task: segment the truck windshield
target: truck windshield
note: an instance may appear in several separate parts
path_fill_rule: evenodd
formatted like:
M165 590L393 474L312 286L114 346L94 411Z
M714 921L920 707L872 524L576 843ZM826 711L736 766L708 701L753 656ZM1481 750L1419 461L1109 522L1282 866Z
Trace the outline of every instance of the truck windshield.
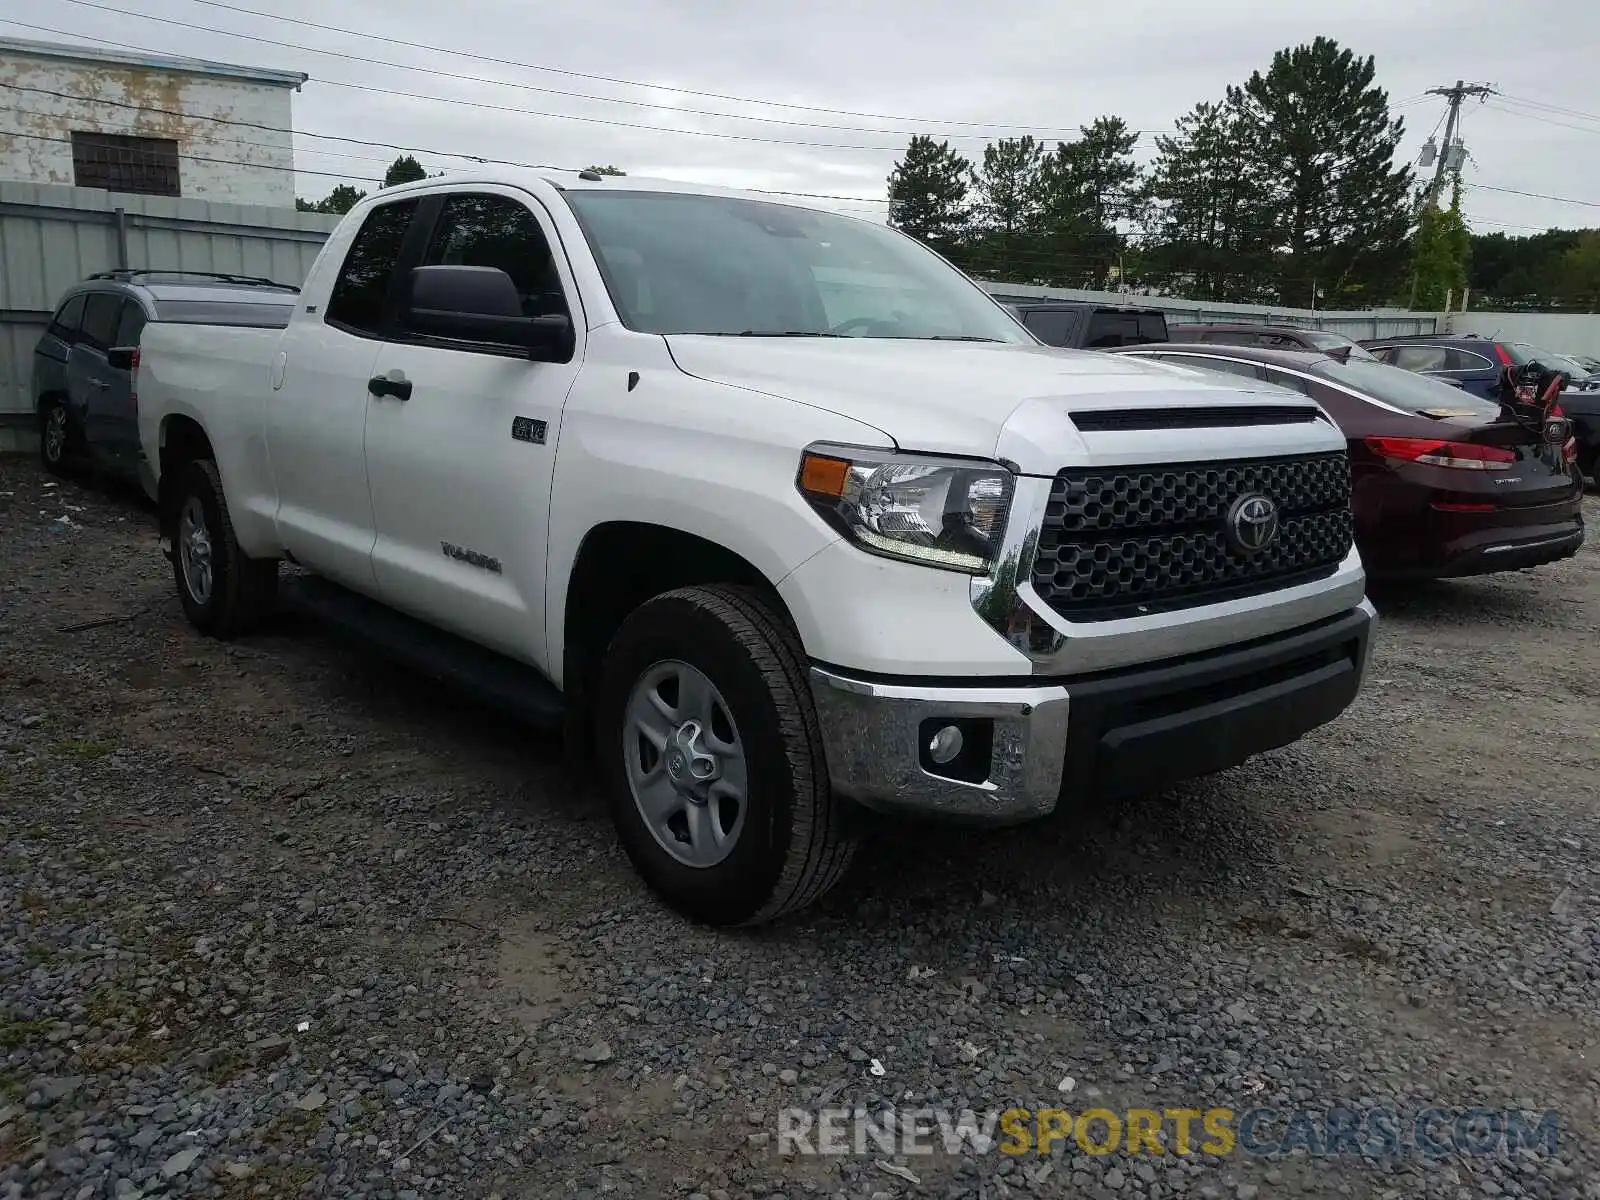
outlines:
M688 334L974 340L1033 344L1033 340L998 304L932 252L885 227L839 215L779 203L691 194L579 189L564 193L595 255L622 322L632 330L660 334Z

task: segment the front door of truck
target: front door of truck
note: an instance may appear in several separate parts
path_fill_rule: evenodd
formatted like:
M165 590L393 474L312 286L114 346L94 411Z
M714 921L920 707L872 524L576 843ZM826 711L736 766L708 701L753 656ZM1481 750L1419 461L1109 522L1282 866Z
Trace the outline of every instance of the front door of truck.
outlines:
M372 552L375 528L366 472L364 440L368 398L367 385L384 338L393 334L397 272L404 243L420 204L414 197L376 206L367 213L350 242L321 312L316 311L320 297L303 296L272 368L272 390L262 415L277 493L276 521L280 540L299 562L332 579L365 592L373 591Z
M567 312L578 329L578 346L569 362L537 362L492 346L475 347L407 334L403 308L401 340L384 345L374 366L366 427L366 459L376 536L372 559L380 597L389 604L524 661L544 666L546 535L557 437L564 403L582 358L583 325L567 263L550 249L560 244L539 201L513 187L485 186L446 196L417 266L448 264L499 268L511 276L527 317Z

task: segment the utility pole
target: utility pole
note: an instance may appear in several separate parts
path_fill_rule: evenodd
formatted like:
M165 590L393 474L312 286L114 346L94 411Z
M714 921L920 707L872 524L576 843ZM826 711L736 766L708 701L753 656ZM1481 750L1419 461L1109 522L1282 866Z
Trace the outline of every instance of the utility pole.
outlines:
M1447 171L1458 179L1465 151L1457 136L1461 102L1467 97L1485 98L1498 93L1485 83L1468 85L1459 79L1454 86L1429 89L1427 93L1447 97L1449 108L1443 143L1438 149L1434 175L1422 199L1422 207L1438 205ZM1427 166L1427 159L1432 149L1431 137L1423 150L1423 165Z

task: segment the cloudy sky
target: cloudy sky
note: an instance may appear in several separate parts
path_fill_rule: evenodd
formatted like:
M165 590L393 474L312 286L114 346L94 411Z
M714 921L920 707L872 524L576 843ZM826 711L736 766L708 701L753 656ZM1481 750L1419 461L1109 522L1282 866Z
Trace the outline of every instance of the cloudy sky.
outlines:
M1268 64L1274 51L1324 33L1377 62L1378 77L1408 129L1403 153L1413 157L1444 116L1444 102L1425 91L1460 79L1493 84L1503 95L1465 109L1467 212L1476 230L1519 233L1600 223L1600 5L1568 0L1526 0L1512 9L1483 0L1344 0L1339 4L1124 0L1108 5L1057 3L989 8L964 0L604 0L582 4L537 4L514 0L33 0L0 28L11 36L75 40L299 71L312 78L294 102L301 195L319 197L343 177L358 184L381 174L393 152L304 134L347 136L416 149L430 172L464 165L444 152L560 166L613 163L631 174L863 198L836 202L842 209L881 214L886 174L911 133L931 133L978 157L987 139L1025 133L1062 138L1099 114L1116 114L1143 132L1142 151L1183 112Z

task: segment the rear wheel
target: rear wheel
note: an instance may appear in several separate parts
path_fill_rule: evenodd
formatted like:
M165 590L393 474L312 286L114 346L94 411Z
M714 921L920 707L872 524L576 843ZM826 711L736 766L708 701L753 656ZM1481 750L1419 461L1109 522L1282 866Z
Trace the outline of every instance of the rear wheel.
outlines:
M195 627L215 637L230 638L253 630L270 614L276 601L278 562L274 559L253 559L243 553L235 536L216 465L207 459L188 464L172 497L172 558L176 585L185 614Z
M40 452L41 460L46 469L55 474L65 474L73 447L74 436L69 413L64 400L60 397L49 397L42 401L39 409L40 441Z
M603 662L596 706L597 745L608 776L608 798L620 840L638 872L668 903L692 918L716 925L762 924L814 901L841 879L856 849L831 790L801 653L784 621L754 591L728 586L683 588L648 601L625 620Z

